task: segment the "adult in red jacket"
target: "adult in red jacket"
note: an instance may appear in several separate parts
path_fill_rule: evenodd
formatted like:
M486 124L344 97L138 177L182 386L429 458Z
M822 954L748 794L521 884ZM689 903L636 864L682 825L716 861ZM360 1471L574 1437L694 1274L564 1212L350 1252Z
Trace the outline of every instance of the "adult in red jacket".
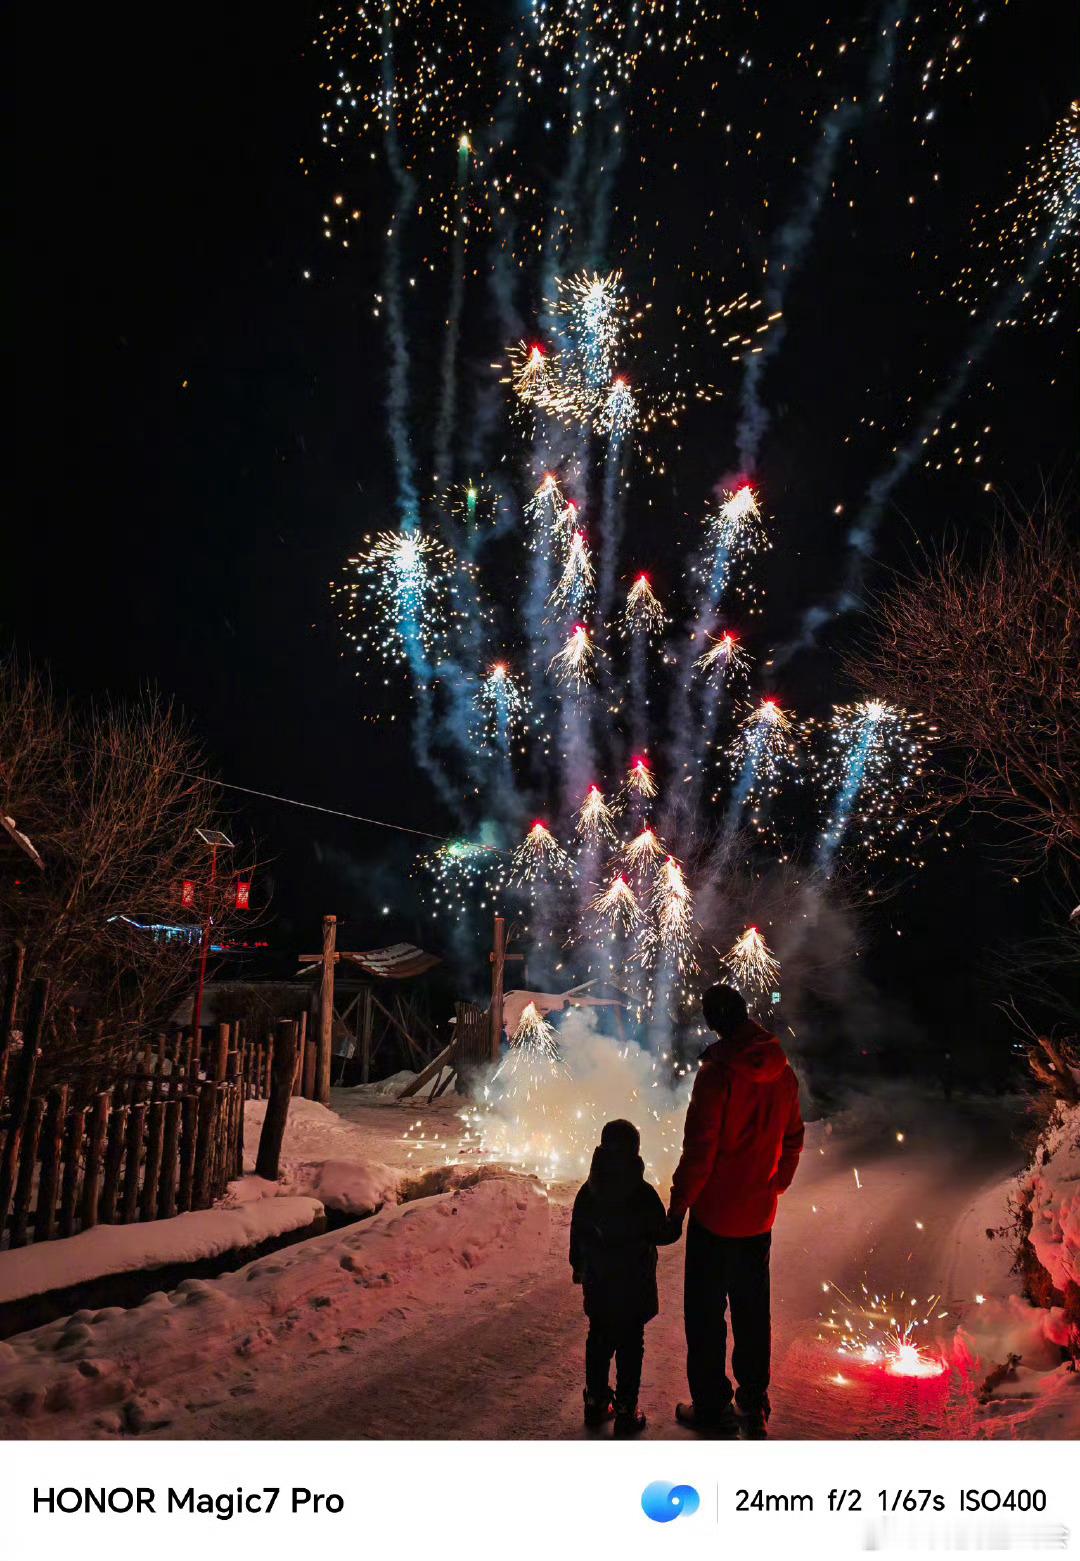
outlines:
M771 1339L769 1259L778 1198L794 1177L804 1140L798 1081L776 1037L750 1019L744 998L731 986L714 986L703 995L704 1020L719 1038L704 1051L686 1116L682 1155L672 1181L670 1214L677 1221L690 1211L685 1264L684 1316L687 1345L687 1373L692 1402L678 1404L675 1415L683 1424L721 1434L735 1434L739 1426L726 1369L726 1311L729 1307L733 1340L732 1367L737 1386L734 1396L746 1434L764 1437L768 1418Z

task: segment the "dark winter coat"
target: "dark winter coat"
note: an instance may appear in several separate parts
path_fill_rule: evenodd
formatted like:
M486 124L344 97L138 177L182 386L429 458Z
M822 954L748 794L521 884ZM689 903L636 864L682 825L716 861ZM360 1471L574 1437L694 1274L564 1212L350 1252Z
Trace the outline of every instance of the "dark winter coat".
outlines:
M679 1218L689 1209L693 1218L717 1236L736 1237L759 1235L771 1229L776 1215L778 1196L791 1184L803 1146L804 1128L800 1110L798 1082L777 1038L749 1019L728 1039L711 1044L704 1052L687 1112L682 1155L672 1181L671 1214Z
M574 1275L581 1278L585 1313L592 1319L646 1322L658 1313L658 1295L656 1279L657 1246L678 1240L679 1228L668 1221L662 1201L653 1187L645 1181L643 1160L602 1145L594 1151L589 1177L576 1196L571 1223L570 1260Z

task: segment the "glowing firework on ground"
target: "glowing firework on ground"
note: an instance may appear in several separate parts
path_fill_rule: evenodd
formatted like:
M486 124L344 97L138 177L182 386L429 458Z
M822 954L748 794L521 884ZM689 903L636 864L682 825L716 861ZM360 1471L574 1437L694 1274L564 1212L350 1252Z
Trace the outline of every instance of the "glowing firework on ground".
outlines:
M614 841L616 837L613 811L606 801L599 787L593 783L589 789L577 815L575 828L578 835L587 845L595 845L604 840Z
M379 651L386 659L415 665L430 658L440 648L454 607L452 580L458 570L468 574L468 567L460 562L452 548L418 531L380 532L364 552L349 562L358 578L340 589L347 597L346 628L351 630L360 597L370 608L370 619L355 629L355 638Z
M629 932L640 919L640 908L633 890L625 878L620 874L615 877L610 885L590 902L589 908L615 930Z
M829 1280L823 1288L834 1293L842 1304L832 1306L828 1314L822 1316L822 1338L835 1337L838 1354L853 1362L880 1367L891 1376L920 1379L934 1379L944 1375L947 1368L943 1359L933 1354L916 1339L917 1331L948 1315L941 1308L941 1297L937 1295L920 1300L902 1291L888 1295L873 1293L863 1283L860 1299L852 1299Z
M560 609L568 607L581 611L592 588L595 576L589 546L583 533L578 530L573 533L562 574L549 598L549 605Z
M654 776L645 759L639 756L633 759L628 774L626 785L629 792L638 796L643 799L650 799L656 797L658 788Z
M653 634L663 629L667 618L652 588L648 575L642 572L634 582L627 595L624 617L625 628L629 634Z
M849 828L857 832L861 847L872 857L883 849L884 837L904 827L900 812L901 799L921 771L925 758L928 734L920 727L919 719L900 708L876 699L835 708L828 730L829 746L826 756L817 765L819 780L828 800L828 812L821 841L823 855L832 856Z
M563 1066L553 1027L544 1017L535 1003L529 1002L525 1007L510 1042L509 1050L493 1076L493 1086L500 1084L528 1100L538 1091L543 1091L554 1069L562 1072Z
M568 854L558 843L544 822L538 820L534 823L513 855L511 866L511 881L519 883L532 882L538 880L570 877L573 873L573 862Z
M757 927L750 926L736 940L724 962L738 988L748 1000L757 999L774 987L780 972L780 964Z
M726 631L721 635L716 637L708 635L709 647L695 664L696 668L710 675L716 675L725 680L734 673L745 671L749 666L749 658L738 643L738 638L732 631Z
M760 800L772 795L778 788L782 769L793 757L792 720L775 699L766 698L743 719L732 753L733 765L738 776L735 798L738 802L748 799Z
M571 683L579 689L592 679L595 663L595 651L587 628L579 623L574 626L565 647L550 660L549 669L560 683Z
M478 702L487 732L504 745L515 727L521 720L527 708L525 697L509 670L505 662L496 662L489 669L480 685Z
M643 877L664 854L663 848L652 828L646 825L639 834L627 843L623 849L622 858L627 870L636 877Z

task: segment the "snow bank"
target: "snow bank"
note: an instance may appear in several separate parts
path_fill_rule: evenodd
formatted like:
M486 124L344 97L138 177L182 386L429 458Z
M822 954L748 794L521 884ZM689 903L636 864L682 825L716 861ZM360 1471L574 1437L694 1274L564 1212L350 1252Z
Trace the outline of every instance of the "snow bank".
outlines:
M372 1156L369 1137L362 1128L316 1102L296 1097L291 1100L282 1153L280 1191L317 1198L325 1207L357 1218L398 1200L402 1174ZM253 1170L267 1102L253 1100L246 1103L244 1127L245 1170ZM249 1179L230 1186L227 1202L231 1205L242 1203L249 1194Z
M228 1251L248 1247L309 1225L323 1214L322 1204L311 1197L287 1197L252 1203L233 1209L213 1209L181 1214L172 1218L124 1226L101 1225L72 1237L0 1252L0 1304L95 1280L104 1276L216 1258Z
M1021 1184L1022 1195L1027 1202L1031 1218L1030 1240L1039 1261L1050 1276L1055 1288L1064 1295L1070 1286L1080 1286L1080 1107L1059 1105L1040 1141L1031 1170Z
M433 1331L444 1308L474 1308L478 1319L490 1313L492 1294L515 1294L547 1249L549 1206L543 1191L523 1178L489 1177L470 1187L386 1209L372 1219L277 1251L215 1281L187 1280L169 1294L157 1292L136 1308L83 1311L0 1344L0 1438L113 1436L161 1430L172 1436L202 1437L216 1434L217 1418L245 1395L266 1392L278 1417L288 1401L304 1402L304 1375L315 1356L344 1349L357 1376L386 1358L396 1341L418 1325ZM274 1209L287 1200L268 1200L259 1208ZM253 1358L266 1352L267 1361L253 1367Z

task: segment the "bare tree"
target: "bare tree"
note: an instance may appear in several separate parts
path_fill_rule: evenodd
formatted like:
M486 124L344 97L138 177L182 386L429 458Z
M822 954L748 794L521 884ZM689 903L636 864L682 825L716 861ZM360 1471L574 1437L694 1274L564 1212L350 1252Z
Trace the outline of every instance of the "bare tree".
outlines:
M960 804L1003 825L1015 860L1029 867L1050 857L1076 861L1080 853L1080 567L1066 511L1049 501L1031 514L1003 521L980 556L970 559L955 541L935 551L924 568L900 577L875 604L871 640L848 664L848 672L864 692L923 712L937 728L936 762L926 772L930 805L943 811Z
M59 699L46 679L12 659L0 664L0 810L11 815L34 842L45 867L15 872L0 864L0 951L17 938L27 945L27 973L49 976L53 1003L42 1076L88 1074L117 1065L165 1016L194 977L198 922L209 912L216 938L228 932L235 895L231 877L208 884L208 852L195 831L218 823L219 792L207 775L198 747L171 707L151 694L134 706L110 702L82 711ZM196 908L181 907L184 881L195 885ZM169 931L188 922L189 933Z

